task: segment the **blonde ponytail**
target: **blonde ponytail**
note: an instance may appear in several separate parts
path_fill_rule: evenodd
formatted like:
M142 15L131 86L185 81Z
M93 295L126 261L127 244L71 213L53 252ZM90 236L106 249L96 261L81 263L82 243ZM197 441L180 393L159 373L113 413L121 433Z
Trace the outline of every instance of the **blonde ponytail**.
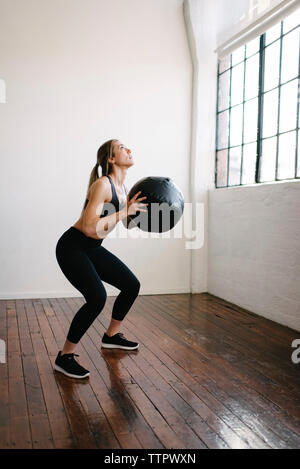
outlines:
M117 139L111 139L100 146L97 153L97 162L91 172L90 176L87 191L87 195L89 190L89 189L94 182L99 178L98 169L101 165L102 172L102 176L105 176L111 173L112 165L108 162L108 158L112 158L114 155L113 147L114 143L118 141ZM85 206L85 201L83 206Z

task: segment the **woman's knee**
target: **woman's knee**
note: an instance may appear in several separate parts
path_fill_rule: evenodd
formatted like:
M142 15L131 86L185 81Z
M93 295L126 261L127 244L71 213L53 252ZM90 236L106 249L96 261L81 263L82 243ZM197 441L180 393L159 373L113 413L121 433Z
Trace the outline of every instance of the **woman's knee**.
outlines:
M133 296L137 296L139 293L141 285L139 280L135 277L131 280L128 286L128 290L130 291Z
M88 306L96 313L96 312L99 313L103 308L106 302L107 296L107 295L106 291L105 291L98 294L93 296L93 297L88 299L87 302Z

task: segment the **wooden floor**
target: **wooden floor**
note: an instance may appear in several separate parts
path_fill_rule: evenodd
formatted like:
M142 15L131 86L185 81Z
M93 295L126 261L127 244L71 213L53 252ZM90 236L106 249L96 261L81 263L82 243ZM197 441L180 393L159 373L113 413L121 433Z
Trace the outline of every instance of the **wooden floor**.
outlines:
M53 370L53 363L62 345L74 314L84 302L83 298L16 300L0 300L0 338L7 341L7 363L0 363L0 448L146 448L151 449L162 448L300 448L300 366L291 362L292 341L300 337L300 333L262 318L208 294L175 294L171 295L139 296L124 321L121 330L128 339L140 341L140 349L130 352L100 348L101 338L109 323L114 297L108 297L105 309L84 336L76 350L79 362L91 372L90 377L84 380L70 379Z

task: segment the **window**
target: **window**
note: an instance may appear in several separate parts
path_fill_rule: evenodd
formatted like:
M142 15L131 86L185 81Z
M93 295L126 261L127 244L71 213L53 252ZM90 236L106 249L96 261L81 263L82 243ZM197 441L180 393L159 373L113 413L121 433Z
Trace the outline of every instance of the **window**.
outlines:
M300 99L300 8L261 35L218 61L217 117L216 128L216 152L215 183L217 188L224 187L300 178L300 121L299 117Z

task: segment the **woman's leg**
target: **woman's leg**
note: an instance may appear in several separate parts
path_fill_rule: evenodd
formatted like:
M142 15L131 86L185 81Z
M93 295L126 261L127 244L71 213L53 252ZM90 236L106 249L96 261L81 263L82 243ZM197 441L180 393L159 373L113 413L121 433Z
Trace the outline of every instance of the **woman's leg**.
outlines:
M106 334L110 337L116 334L119 330L122 323L122 321L114 320L116 319L111 318L111 320L108 328L106 332Z
M106 334L110 336L115 334L119 329L122 322L138 295L140 288L140 283L136 276L132 272L119 258L102 246L90 251L87 254L92 261L99 276L103 281L112 285L121 291L120 292L115 301L113 306L111 322L107 330Z
M76 289L79 290L84 297L86 302L77 312L72 320L65 344L61 353L72 353L76 345L87 330L102 310L105 304L107 296L104 286L93 264L85 251L76 249L68 249L67 244L62 244L57 247L56 256L61 269L65 276Z

